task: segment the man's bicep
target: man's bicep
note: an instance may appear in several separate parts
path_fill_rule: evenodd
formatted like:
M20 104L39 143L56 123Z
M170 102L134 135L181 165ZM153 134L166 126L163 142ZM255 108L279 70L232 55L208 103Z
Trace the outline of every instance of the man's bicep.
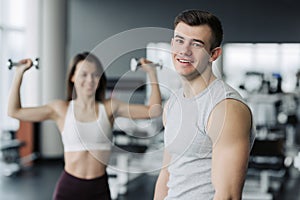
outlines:
M213 151L212 160L212 182L218 195L223 196L237 197L241 194L246 174L248 163L249 154L249 150L247 142L242 141L237 143L232 143L232 145L224 145L220 143L216 145Z
M234 100L221 102L213 112L210 119L210 125L208 130L208 134L212 135L213 144L212 163L212 181L216 191L216 195L232 197L240 197L247 169L250 147L250 143L251 115L249 110L246 105L243 104Z

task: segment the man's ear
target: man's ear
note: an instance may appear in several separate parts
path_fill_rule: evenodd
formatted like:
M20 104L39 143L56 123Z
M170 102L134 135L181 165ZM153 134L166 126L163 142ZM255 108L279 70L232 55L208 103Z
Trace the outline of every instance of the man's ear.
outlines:
M215 48L211 51L211 55L210 62L212 62L216 60L222 53L222 48L221 47L217 47Z

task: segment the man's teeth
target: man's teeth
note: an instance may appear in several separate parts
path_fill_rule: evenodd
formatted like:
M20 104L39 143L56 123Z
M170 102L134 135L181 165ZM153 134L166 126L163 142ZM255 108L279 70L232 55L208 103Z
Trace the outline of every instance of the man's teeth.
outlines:
M186 60L179 59L180 62L186 63L190 63L190 61Z

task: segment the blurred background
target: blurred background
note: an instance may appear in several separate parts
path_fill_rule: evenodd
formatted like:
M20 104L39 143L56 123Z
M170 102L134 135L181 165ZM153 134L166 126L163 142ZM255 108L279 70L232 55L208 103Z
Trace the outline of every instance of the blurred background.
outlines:
M50 199L57 179L63 167L63 150L58 130L53 122L33 123L21 122L8 117L6 113L7 107L7 98L14 71L7 68L8 59L15 61L25 58L39 59L39 70L31 69L25 75L21 91L22 102L24 106L34 106L43 104L57 98L65 99L65 78L69 61L75 54L85 51L94 52L103 63L108 80L107 96L114 96L123 100L135 103L143 103L147 101L148 91L146 75L140 71L130 71L130 58L145 57L163 65L163 69L158 70L159 79L162 84L163 101L167 100L170 93L180 87L180 81L173 71L169 53L174 19L179 12L188 9L197 9L206 10L218 16L222 22L224 31L223 54L214 65L216 75L223 78L243 95L252 109L257 127L257 138L252 149L247 178L242 199L300 199L300 167L298 153L300 149L300 25L300 3L295 0L257 0L247 1L229 0L225 2L214 0L207 1L179 0L150 1L126 0L121 1L113 0L0 0L0 136L1 158L0 193L1 199L40 199L40 193L44 194L45 199ZM154 187L161 163L160 150L163 146L163 129L160 118L152 120L140 120L132 121L124 119L118 119L114 128L115 145L127 151L140 154L139 156L117 153L112 157L111 166L108 170L110 175L110 184L114 199L140 199L142 194L144 199L152 199ZM157 155L143 156L147 152L158 152ZM127 169L128 173L121 173L118 168ZM132 35L128 40L122 36Z

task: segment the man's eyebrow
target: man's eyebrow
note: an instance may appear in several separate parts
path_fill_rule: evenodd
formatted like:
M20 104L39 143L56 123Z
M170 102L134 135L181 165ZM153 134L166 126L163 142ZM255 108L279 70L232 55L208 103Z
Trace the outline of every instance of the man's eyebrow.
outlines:
M177 35L173 36L181 39L186 39L184 37L179 35Z
M204 41L196 39L192 39L193 42L198 42L202 44L205 44ZM186 39L184 37L179 35L175 35L174 38Z
M198 42L203 44L205 43L201 40L195 39L191 39L195 42Z

